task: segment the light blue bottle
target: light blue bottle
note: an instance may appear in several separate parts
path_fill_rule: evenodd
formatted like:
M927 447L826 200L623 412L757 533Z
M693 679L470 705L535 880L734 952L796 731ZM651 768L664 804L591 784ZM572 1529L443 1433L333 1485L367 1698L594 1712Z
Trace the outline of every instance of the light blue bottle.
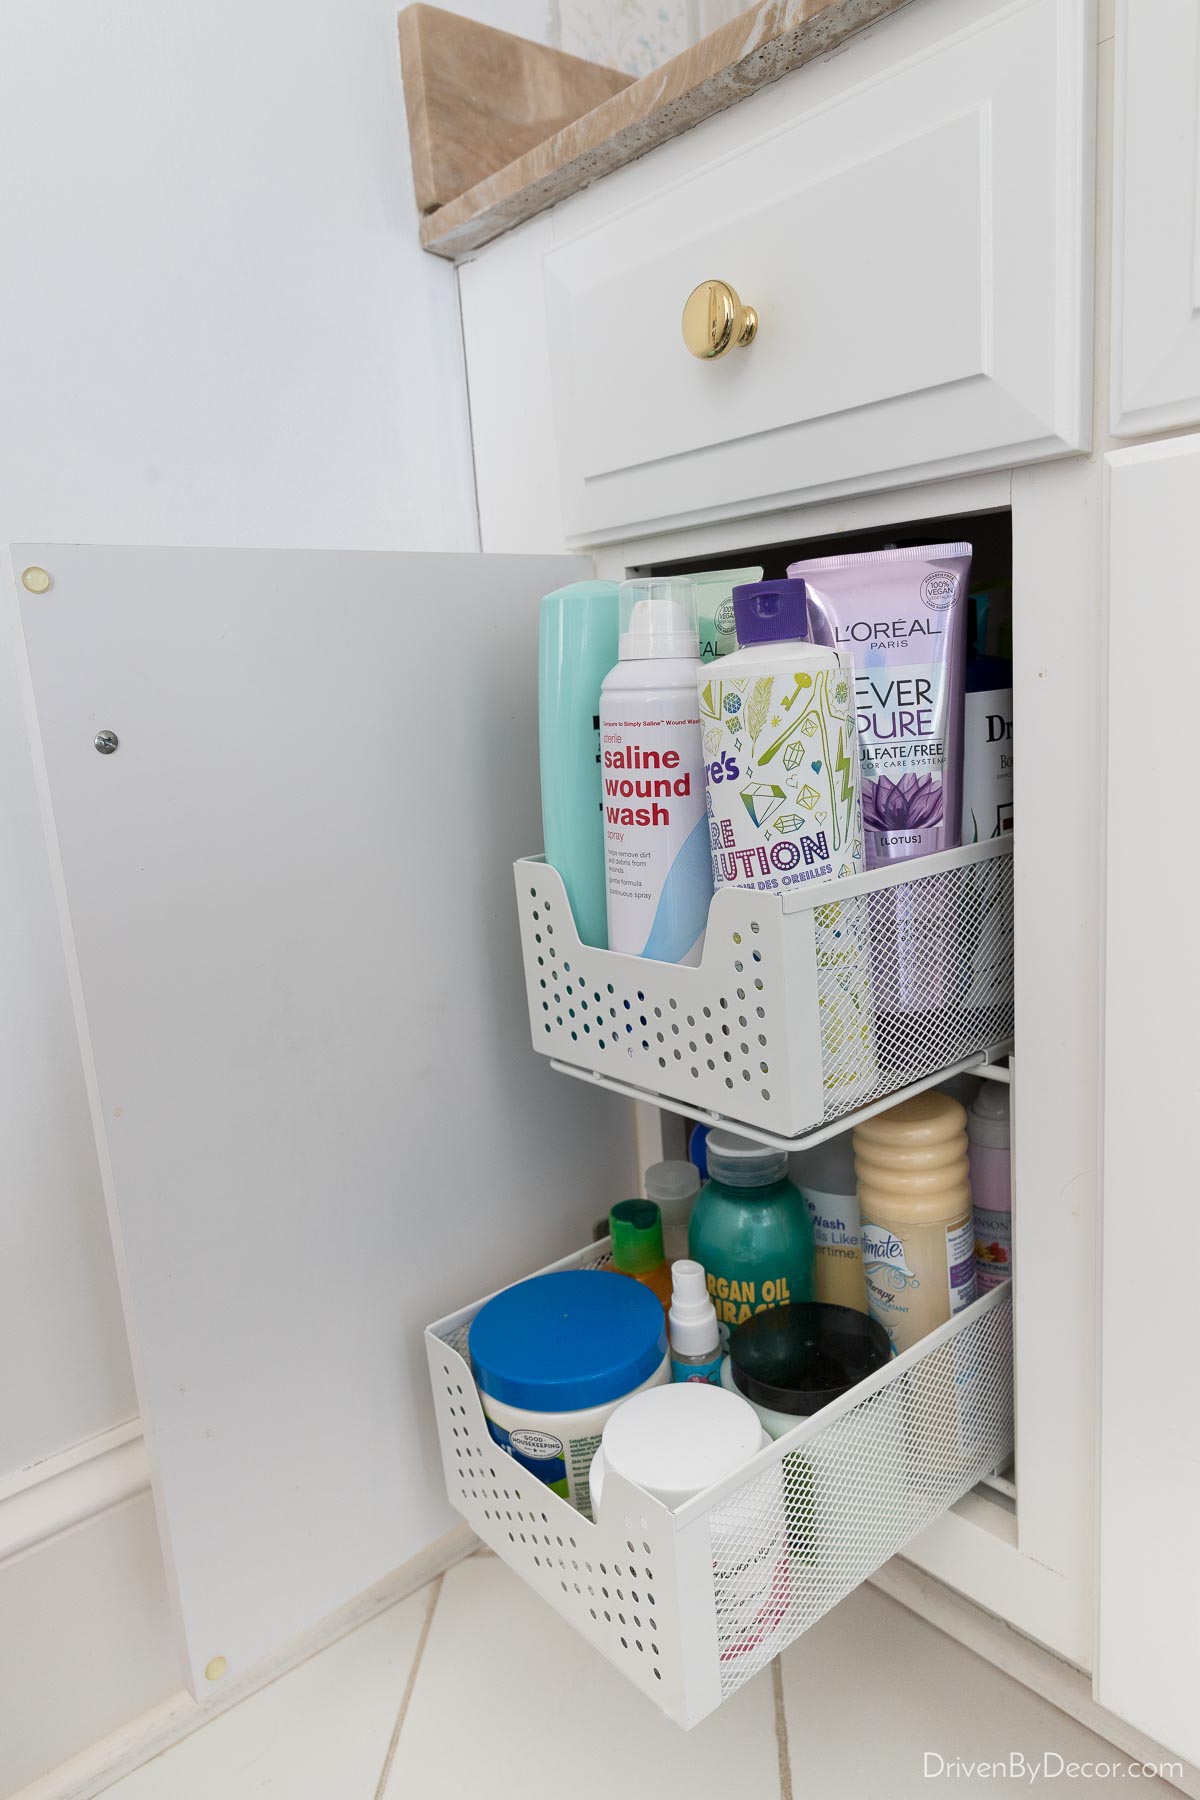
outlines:
M572 584L547 595L541 602L539 640L539 725L543 835L546 860L562 877L581 942L607 949L607 909L599 731L599 689L618 656L618 587L614 582L591 580Z

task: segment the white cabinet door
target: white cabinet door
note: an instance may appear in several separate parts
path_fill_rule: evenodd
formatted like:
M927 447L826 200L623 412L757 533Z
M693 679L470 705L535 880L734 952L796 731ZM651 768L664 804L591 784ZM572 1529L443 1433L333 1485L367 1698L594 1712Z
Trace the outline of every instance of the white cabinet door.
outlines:
M701 515L724 518L780 506L790 497L851 492L959 470L1007 465L1086 447L1090 417L1092 191L1095 16L1090 0L927 0L616 175L556 210L544 277L565 516L571 540L588 544ZM760 316L756 341L713 362L699 362L681 342L681 308L692 287L713 275L731 283Z
M1191 1762L1200 1762L1200 1409L1196 1396L1197 1316L1192 1280L1200 1261L1200 1216L1195 1141L1200 1102L1195 1025L1200 1006L1200 940L1196 920L1200 860L1188 807L1197 749L1191 686L1200 661L1200 609L1196 602L1196 520L1200 513L1200 435L1109 455L1109 636L1107 862L1105 977L1097 1699Z
M1200 122L1200 0L1117 0L1115 52L1115 135L1112 370L1111 424L1115 436L1146 434L1200 422L1200 198L1197 132Z
M573 1248L635 1175L626 1106L560 1079L531 1050L513 892L512 856L540 845L536 715L536 602L547 589L591 571L580 558L33 547L16 552L53 576L48 593L20 592L76 1007L162 1533L190 1687L199 1694L215 1657L232 1678L411 1557L450 1527L421 1340L426 1321ZM120 740L115 753L98 755L92 740L106 728Z

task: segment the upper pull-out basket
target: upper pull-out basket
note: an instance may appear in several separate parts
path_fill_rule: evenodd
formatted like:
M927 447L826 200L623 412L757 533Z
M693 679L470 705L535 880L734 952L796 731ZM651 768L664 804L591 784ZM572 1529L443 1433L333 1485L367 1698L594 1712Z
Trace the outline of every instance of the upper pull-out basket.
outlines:
M785 1139L809 1133L972 1061L983 1061L1010 1048L1013 1034L1013 838L1009 836L785 895L723 888L712 901L701 963L690 968L592 948L580 943L561 877L540 858L521 858L515 869L533 1046L565 1068L692 1113L715 1116Z

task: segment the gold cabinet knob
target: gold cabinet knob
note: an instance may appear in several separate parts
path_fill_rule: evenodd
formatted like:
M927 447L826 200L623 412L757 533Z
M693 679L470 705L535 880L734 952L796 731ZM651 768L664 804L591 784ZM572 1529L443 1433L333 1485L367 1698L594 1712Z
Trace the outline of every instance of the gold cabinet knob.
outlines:
M701 359L712 359L722 356L733 344L744 348L754 339L758 326L758 317L754 308L742 304L736 291L725 281L710 279L697 286L688 298L683 309L682 330L685 345L692 354Z

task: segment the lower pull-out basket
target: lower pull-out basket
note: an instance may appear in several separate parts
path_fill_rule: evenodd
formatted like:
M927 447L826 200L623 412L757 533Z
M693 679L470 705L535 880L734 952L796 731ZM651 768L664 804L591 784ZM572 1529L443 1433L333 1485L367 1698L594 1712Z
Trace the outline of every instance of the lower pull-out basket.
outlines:
M602 1521L593 1524L498 1448L489 1433L466 1357L468 1327L483 1300L427 1328L426 1340L447 1488L452 1502L480 1537L666 1713L686 1728L697 1723L1012 1453L1011 1295L1007 1284L986 1295L859 1386L759 1454L747 1467L673 1513L612 1472L606 1479ZM599 1243L554 1266L596 1266L608 1259Z

